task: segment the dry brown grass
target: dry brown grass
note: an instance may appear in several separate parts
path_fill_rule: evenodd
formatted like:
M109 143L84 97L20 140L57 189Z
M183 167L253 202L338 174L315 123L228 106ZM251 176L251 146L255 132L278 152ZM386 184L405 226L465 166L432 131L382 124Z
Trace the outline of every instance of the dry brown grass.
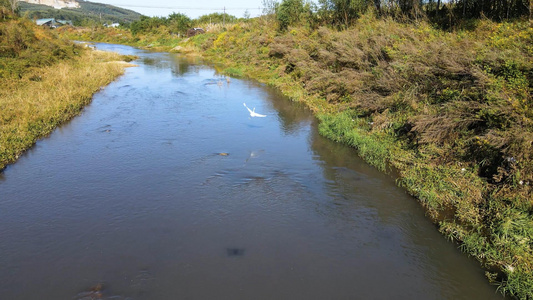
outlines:
M49 134L55 127L77 115L85 105L89 103L94 93L123 73L125 66L118 54L98 51L85 51L82 56L73 60L64 61L48 67L33 70L29 72L20 80L6 80L1 83L3 87L0 91L0 169L15 161L21 153L33 145L37 139Z

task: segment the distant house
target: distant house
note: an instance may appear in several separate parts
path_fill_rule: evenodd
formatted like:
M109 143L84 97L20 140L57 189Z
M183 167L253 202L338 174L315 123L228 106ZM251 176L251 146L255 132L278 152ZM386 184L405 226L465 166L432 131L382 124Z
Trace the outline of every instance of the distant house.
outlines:
M120 26L120 24L118 23L113 23L108 25L107 23L103 25L105 26L103 27L107 27L116 28Z
M39 19L35 21L37 25L42 26L44 26L51 27L51 28L56 26L56 22L54 18L47 18L45 19Z
M203 34L205 33L204 29L200 28L192 28L187 31L187 37L191 37L199 34Z
M56 20L56 22L62 25L68 25L73 26L73 24L71 20Z
M54 18L47 18L43 19L39 19L35 21L37 25L42 26L46 26L50 28L54 28L65 25L73 25L72 21L68 20L57 20Z

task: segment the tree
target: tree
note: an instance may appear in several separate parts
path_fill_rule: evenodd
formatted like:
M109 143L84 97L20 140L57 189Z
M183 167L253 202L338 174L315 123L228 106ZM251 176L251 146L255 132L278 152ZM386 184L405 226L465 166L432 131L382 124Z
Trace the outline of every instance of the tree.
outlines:
M304 11L303 0L283 0L279 6L277 10L276 15L281 30L285 30L290 25L296 24L300 20L300 16Z
M203 15L194 20L197 25L198 24L209 24L213 23L217 24L221 24L225 21L227 23L232 23L236 21L237 19L235 16L227 14L219 13L210 13L212 14Z
M477 18L483 16L496 20L501 20L520 17L525 17L531 14L531 10L532 0L458 0L454 8L456 14L461 16L464 18Z
M262 0L262 14L265 15L275 15L276 12L279 6L279 4L277 1L273 0Z
M246 9L243 16L245 20L246 19L249 19L251 16L250 11L249 13L248 9Z
M341 25L348 26L361 15L367 11L369 6L374 6L378 12L381 10L381 0L319 0L322 7L321 11L327 10L331 13L329 13L330 23Z
M185 33L191 26L192 22L190 18L184 14L180 13L173 13L168 16L168 19L169 27L172 32L179 33Z

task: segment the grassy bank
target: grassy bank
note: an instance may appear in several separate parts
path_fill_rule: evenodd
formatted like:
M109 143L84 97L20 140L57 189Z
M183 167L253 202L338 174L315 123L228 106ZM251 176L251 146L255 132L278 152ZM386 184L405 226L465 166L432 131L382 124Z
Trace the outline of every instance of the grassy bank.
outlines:
M8 164L13 162L38 139L47 135L56 127L79 113L84 106L90 102L94 93L123 73L125 67L124 58L117 54L94 51L75 45L68 41L59 39L48 30L40 28L25 20L14 18L0 22L0 87L0 158L0 171Z
M178 42L184 39L171 34L167 31L152 33L141 33L134 35L129 30L120 28L115 28L93 27L89 28L85 27L75 27L65 26L57 30L60 36L67 38L71 40L89 41L109 43L122 44L147 49L165 51L169 51L178 44Z
M529 21L495 23L487 20L473 21L457 31L448 32L436 29L426 22L404 23L385 18L377 19L370 13L360 18L354 26L341 31L320 27L295 26L281 32L266 18L232 26L226 31L195 37L181 43L182 51L196 51L213 60L224 62L229 74L250 76L277 87L294 100L306 102L320 118L320 134L357 148L364 159L385 172L394 168L400 175L398 183L419 199L445 236L460 243L462 250L478 259L487 270L487 277L498 285L501 292L522 299L533 299L533 160L533 101L531 92L533 75L533 27Z
M487 278L499 286L500 292L522 299L533 299L533 109L533 24L527 20L495 23L489 20L467 20L454 30L443 31L422 20L412 21L398 21L388 17L377 18L369 11L346 29L339 30L324 26L312 26L305 22L281 30L277 21L268 16L228 25L188 39L164 38L155 43L154 36L144 38L139 35L126 43L157 45L163 49L201 55L224 66L226 74L250 77L277 87L293 100L306 102L320 120L320 133L332 139L357 148L364 159L383 171L395 170L399 174L398 183L419 199L444 235L460 244L462 250L477 259L486 269ZM117 31L107 31L108 41L125 36Z

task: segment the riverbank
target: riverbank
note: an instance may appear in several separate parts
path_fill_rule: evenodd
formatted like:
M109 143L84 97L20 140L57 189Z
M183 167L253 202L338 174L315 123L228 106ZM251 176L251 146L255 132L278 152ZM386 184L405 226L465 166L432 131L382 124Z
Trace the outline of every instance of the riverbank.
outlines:
M531 21L496 23L486 20L474 22L464 29L450 32L439 30L424 21L414 24L402 23L389 19L376 19L370 14L359 19L356 25L346 30L338 31L323 27L315 29L303 26L289 28L279 33L274 24L262 19L229 27L227 31L194 37L181 43L179 50L186 53L200 52L208 59L222 63L227 67L224 72L236 76L248 76L277 87L293 100L307 103L320 120L320 133L329 138L355 147L366 161L384 171L395 169L399 175L398 183L419 199L444 235L450 239L459 242L463 251L479 260L487 270L487 277L502 293L522 299L533 298L533 143L532 77L533 63L533 29Z
M15 162L22 153L29 148L39 139L47 135L60 125L80 113L84 106L90 103L93 94L123 73L128 64L124 60L130 60L117 54L92 50L55 37L48 31L37 27L26 20L14 19L0 23L0 45L2 45L2 62L0 68L0 127L0 171L9 164ZM10 36L20 37L14 40L9 40Z
M296 26L280 31L276 22L266 17L227 26L226 30L213 31L187 39L154 43L166 50L198 55L224 66L220 71L233 76L247 76L276 87L293 100L306 103L321 121L320 130L322 135L357 148L364 159L383 171L396 170L399 175L398 183L419 199L444 235L460 244L463 251L479 260L486 269L488 278L502 293L523 299L533 298L533 204L532 200L533 168L533 133L532 89L533 26L529 20L497 23L486 20L473 21L454 31L442 31L423 21L407 23L385 18L377 19L371 13L361 17L354 26L340 31L325 27ZM108 42L122 36L120 32L107 31Z

